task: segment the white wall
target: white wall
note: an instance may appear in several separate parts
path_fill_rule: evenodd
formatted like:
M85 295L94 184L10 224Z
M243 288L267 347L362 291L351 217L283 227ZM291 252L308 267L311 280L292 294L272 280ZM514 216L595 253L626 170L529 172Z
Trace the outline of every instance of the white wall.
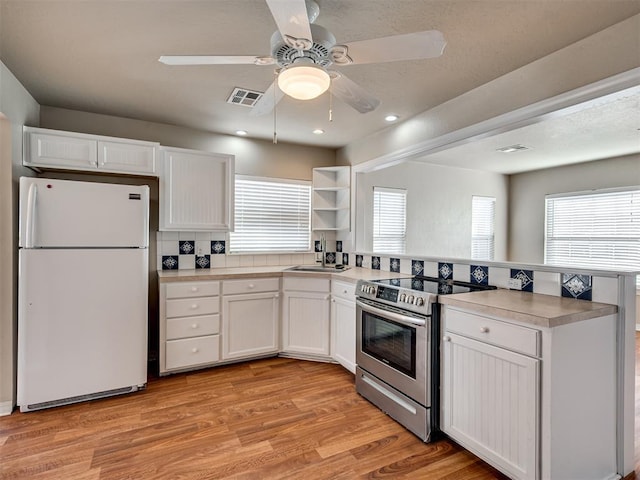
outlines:
M18 178L22 175L32 175L33 173L21 165L22 153L22 124L38 125L39 113L39 105L1 61L0 63L0 206L0 223L3 227L0 231L0 414L10 413L15 401L16 386L15 381L16 358L15 347L17 328L17 285L15 281L17 269L17 214L16 209L18 194Z
M381 186L407 189L407 238L406 253L447 258L471 258L471 204L473 195L496 197L496 240L495 261L506 261L507 240L508 180L504 175L465 169L438 166L415 162L406 162L395 166L357 175L356 209L356 251L372 252L373 186Z
M550 194L584 191L627 186L640 186L640 155L626 156L512 175L510 177L510 198L508 260L516 262L542 264L544 260L545 195Z

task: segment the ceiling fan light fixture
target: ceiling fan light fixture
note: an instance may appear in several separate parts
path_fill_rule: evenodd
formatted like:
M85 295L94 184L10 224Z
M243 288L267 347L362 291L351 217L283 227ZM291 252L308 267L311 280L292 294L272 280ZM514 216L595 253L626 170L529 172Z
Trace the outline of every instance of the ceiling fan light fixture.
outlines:
M327 91L330 85L330 76L324 69L318 66L309 64L303 65L293 65L282 70L278 76L278 87L287 95L300 100L309 100L317 97Z

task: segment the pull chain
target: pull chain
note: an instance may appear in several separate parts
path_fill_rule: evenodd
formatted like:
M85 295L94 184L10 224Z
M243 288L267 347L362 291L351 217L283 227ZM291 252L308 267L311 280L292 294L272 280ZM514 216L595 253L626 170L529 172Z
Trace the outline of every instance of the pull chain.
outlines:
M273 111L273 144L277 144L277 93L276 89L278 88L277 85L277 72L273 72L276 74L276 81L274 81L273 87L273 100L274 104Z
M333 84L332 80L330 83L329 90L329 122L332 122L332 103L333 99L332 90L332 82Z

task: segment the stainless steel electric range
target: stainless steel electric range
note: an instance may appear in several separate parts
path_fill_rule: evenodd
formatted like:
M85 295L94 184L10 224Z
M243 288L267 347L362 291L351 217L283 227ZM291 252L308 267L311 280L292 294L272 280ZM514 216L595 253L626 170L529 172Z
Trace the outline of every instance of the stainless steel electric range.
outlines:
M492 289L496 287L426 277L365 281L359 281L356 288L357 338L356 361L356 391L427 443L431 441L433 434L439 430L439 399L440 369L439 354L440 336L439 295L469 292L475 290Z

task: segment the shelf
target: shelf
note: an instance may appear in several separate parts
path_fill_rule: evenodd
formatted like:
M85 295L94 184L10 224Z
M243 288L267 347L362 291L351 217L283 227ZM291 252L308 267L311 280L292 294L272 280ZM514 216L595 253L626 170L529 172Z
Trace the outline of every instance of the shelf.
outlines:
M313 169L313 199L312 203L313 207L312 226L312 231L350 231L350 167L346 166L338 167L322 167Z
M313 190L317 192L324 191L331 192L335 192L340 191L349 190L349 186L336 186L332 187L314 187Z
M348 210L348 207L329 207L323 208L325 207L315 208L314 206L313 211L335 211Z

